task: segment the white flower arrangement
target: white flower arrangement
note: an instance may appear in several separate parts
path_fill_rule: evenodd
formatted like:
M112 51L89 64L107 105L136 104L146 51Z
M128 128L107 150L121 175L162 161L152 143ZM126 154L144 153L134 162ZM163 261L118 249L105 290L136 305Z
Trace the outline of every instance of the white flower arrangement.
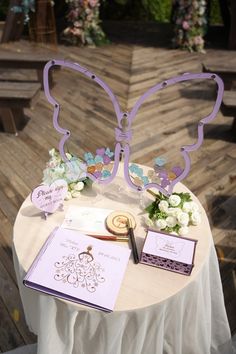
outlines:
M201 221L201 216L198 204L192 201L191 197L189 193L174 193L169 197L164 196L163 194L159 193L156 197L155 201L146 207L145 210L148 214L148 218L147 223L152 228L170 233L177 235L184 236L188 234L190 225L198 225Z
M46 168L43 172L43 183L49 185L58 179L62 179L66 181L68 186L68 191L67 195L65 199L68 200L72 198L78 197L83 189L87 185L92 182L86 176L86 164L80 159L69 153L66 153L66 157L70 161L66 162L63 161L61 156L57 150L53 148L49 151L50 159L46 164Z

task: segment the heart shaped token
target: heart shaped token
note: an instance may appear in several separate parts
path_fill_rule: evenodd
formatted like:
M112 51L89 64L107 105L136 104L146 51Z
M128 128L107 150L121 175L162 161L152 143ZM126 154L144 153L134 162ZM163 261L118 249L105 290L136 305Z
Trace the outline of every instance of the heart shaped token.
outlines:
M46 213L54 213L63 202L68 190L67 182L63 179L59 179L55 181L50 185L40 185L33 190L31 194L31 200L34 205L39 209L45 212Z

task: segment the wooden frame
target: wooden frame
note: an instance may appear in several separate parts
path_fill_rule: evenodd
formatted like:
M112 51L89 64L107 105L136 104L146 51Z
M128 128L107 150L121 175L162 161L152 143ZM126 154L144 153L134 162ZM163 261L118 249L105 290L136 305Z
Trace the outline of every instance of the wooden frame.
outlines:
M21 5L22 1L20 0L10 0L6 21L3 30L1 41L3 43L11 41L15 41L19 40L23 31L24 27L24 13L22 12L15 12L12 10L14 6L18 6Z

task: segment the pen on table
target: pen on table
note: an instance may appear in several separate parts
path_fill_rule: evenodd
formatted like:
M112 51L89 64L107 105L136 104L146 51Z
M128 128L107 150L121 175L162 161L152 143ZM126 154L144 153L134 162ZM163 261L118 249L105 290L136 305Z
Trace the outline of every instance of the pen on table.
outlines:
M98 239L110 241L125 241L125 242L129 241L129 237L123 236L124 237L115 236L97 235L93 235L89 234L91 235L87 235Z
M139 263L139 258L136 244L134 234L132 224L132 222L129 218L127 221L128 230L128 234L130 239L131 245L134 261L135 264Z

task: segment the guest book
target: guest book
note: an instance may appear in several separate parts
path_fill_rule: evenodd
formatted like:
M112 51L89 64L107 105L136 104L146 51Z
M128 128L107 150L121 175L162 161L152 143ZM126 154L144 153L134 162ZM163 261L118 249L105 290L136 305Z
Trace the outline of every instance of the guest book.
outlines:
M186 275L190 275L194 264L194 258L197 240L192 239L168 234L156 231L149 229L147 233L145 241L141 255L140 263L146 264L179 273Z
M125 247L119 246L87 236L77 231L60 228L56 228L50 235L41 249L26 275L22 283L28 287L42 292L108 312L113 311L122 282L130 255L130 250Z

